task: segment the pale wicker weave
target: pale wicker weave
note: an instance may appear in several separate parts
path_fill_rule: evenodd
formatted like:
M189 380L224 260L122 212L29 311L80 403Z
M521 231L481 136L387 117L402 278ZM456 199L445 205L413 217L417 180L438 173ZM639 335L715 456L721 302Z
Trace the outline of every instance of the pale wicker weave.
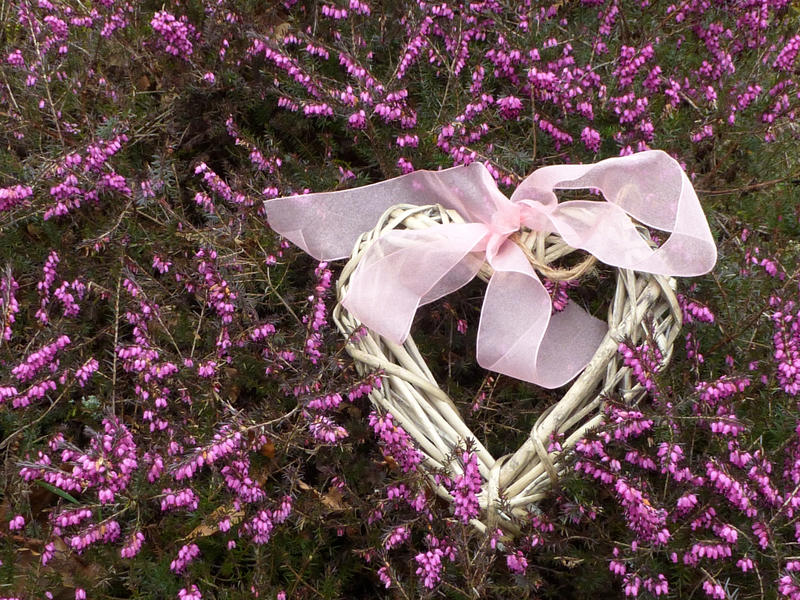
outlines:
M363 335L352 335L363 326L338 302L332 314L338 328L349 340L347 349L362 373L378 371L382 374L382 386L370 393L371 402L382 412L389 412L414 440L422 454L427 473L443 470L455 475L462 472L456 453L470 440L477 456L483 483L480 498L482 517L472 523L481 530L500 528L512 533L516 530L515 521L524 516L544 497L563 471L562 459L588 431L603 423L603 398L616 396L632 407L646 392L633 378L618 352L618 346L623 340L637 344L647 339L655 342L662 357L662 367L671 359L673 345L683 321L671 278L618 269L616 290L608 311L609 330L590 363L574 382L562 399L547 409L538 419L524 444L512 455L494 458L465 424L455 404L439 387L411 337L400 346L369 330ZM385 232L394 229L423 229L442 223L464 222L458 213L439 206L398 205L385 213L373 230L362 235L338 281L337 290L339 301L344 297L352 274L368 246ZM536 268L547 276L555 275L545 266L574 251L555 234L543 235L527 231L518 234L516 242L530 250L529 258ZM553 433L561 434L561 453L549 453L547 449ZM486 280L492 271L485 264L479 277ZM453 500L442 486L435 486L440 496Z

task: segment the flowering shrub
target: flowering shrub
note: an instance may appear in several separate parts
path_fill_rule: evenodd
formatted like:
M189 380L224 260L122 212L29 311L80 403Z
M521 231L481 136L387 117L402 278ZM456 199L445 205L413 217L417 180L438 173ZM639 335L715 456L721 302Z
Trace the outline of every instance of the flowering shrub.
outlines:
M800 353L797 208L798 6L788 0L581 2L290 0L276 3L218 0L167 2L12 0L0 8L5 27L0 55L3 152L0 159L0 444L4 461L0 501L0 595L11 598L209 598L498 597L800 597L800 562L794 554L800 473ZM654 345L621 342L620 351L649 396L636 407L608 397L605 426L583 439L559 487L510 532L474 529L481 486L470 444L459 450L456 470L425 480L418 471L421 456L392 416L372 409L367 394L382 382L379 373L358 374L348 361L330 315L339 265L314 264L270 231L261 202L281 195L359 185L412 171L484 161L506 192L539 165L596 160L649 148L666 149L690 171L721 246L721 263L712 275L681 286L681 306L687 326L668 372L658 372ZM476 369L471 353L480 287L469 286L423 314L420 344L475 431L499 454L514 448L554 395ZM605 281L603 273L584 282L545 282L558 310L574 300L592 307ZM451 507L436 499L433 486L442 485L457 499Z

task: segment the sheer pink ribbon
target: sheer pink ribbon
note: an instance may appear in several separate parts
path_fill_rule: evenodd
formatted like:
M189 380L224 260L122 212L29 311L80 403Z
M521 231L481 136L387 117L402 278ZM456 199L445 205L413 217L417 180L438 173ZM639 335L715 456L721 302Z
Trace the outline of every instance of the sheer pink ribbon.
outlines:
M439 225L423 230L391 230L382 236L365 252L351 280L343 305L365 325L396 344L406 341L416 309L465 285L475 276L485 259L494 269L484 300L478 331L477 360L482 367L551 389L567 383L587 365L605 335L607 325L570 302L565 310L551 315L551 299L521 249L508 237L523 226L535 231L558 233L570 246L585 250L607 265L668 276L692 276L710 272L716 261L716 248L703 212L691 183L677 162L662 151L649 151L586 165L559 165L540 168L524 180L509 199L500 192L485 166L479 163L437 171L419 171L376 184L349 190L279 198L265 202L270 226L320 261L349 257L358 236L373 227L386 209L401 203L420 205L439 204L458 212L467 223ZM553 189L599 188L607 201L558 201ZM653 249L640 237L630 217L649 227L672 233L660 247Z

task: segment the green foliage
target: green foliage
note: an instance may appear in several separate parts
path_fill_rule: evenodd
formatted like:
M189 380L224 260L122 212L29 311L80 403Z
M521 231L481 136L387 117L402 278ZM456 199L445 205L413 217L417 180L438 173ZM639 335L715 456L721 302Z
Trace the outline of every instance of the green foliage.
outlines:
M405 160L427 170L481 159L494 169L505 192L540 165L592 161L649 146L673 152L690 171L719 244L721 258L713 274L680 284L684 295L716 314L715 324L686 326L705 360L689 357L679 341L671 368L656 378L661 395L640 407L655 424L645 436L608 447L613 457L679 442L699 474L706 459L728 455L728 439L713 434L697 415L697 383L747 375L754 383L733 402L743 430L736 443L771 460L778 477L796 436L797 402L776 377L771 298L797 300L799 244L796 72L771 66L796 29L798 2L768 12L770 28L757 32L736 23L748 13L739 3L713 3L677 19L667 3L559 2L372 2L369 16L342 2L176 2L0 2L0 120L0 281L16 281L19 311L12 314L9 290L0 295L0 327L10 326L10 339L0 338L0 395L0 425L0 596L71 598L83 587L91 598L166 598L197 585L205 598L377 598L597 598L623 594L620 579L608 570L615 547L634 570L668 575L671 597L703 597L704 573L668 558L697 541L680 523L668 548L633 550L634 535L613 489L569 472L514 540L492 540L459 521L420 474L403 472L369 427L370 401L362 395L323 412L308 408L311 401L373 383L357 374L330 322L314 331L315 306L321 301L328 317L335 293L323 285L325 269L271 233L260 203L268 197L365 185L400 174ZM414 327L420 347L469 426L497 457L513 451L562 390L544 391L479 369L473 359L483 284L477 281L421 312ZM714 507L741 530L737 554L751 553L761 570L758 578L709 561L702 567L730 580L730 598L770 598L795 544L792 522L776 515L773 545L759 549L748 520L705 489L697 510ZM606 308L611 271L600 269L571 292L573 300L600 316ZM682 488L662 472L641 473L626 465L656 506L672 509ZM91 463L118 473L122 457L138 461L130 479L106 501L89 473ZM432 590L425 586L418 557L436 548L432 539L457 549ZM28 382L12 370L64 334L71 341ZM720 58L702 36L716 23L733 32L714 37L737 67L713 80L699 71ZM236 455L203 462L189 478L175 474L235 432L243 439ZM177 54L154 18L162 10L191 26ZM627 85L620 80L625 45L638 52L652 43L653 55ZM133 440L115 457L97 450L106 427ZM263 496L250 500L230 478L234 457ZM322 415L347 434L335 443L314 436L311 425ZM197 507L161 507L169 491L193 490ZM401 120L382 116L376 106L402 91ZM729 122L730 111L751 83L764 90ZM111 532L115 523L120 534L81 549L75 540L94 531ZM61 453L67 450L88 458L73 486L55 481L81 465ZM172 567L180 549L194 543L201 554L182 570ZM626 93L648 102L636 119L625 123ZM39 285L52 251L60 257L49 292ZM78 524L57 526L56 518L81 507L92 514ZM54 386L26 406L13 403L43 381ZM73 315L54 292L65 283L79 309ZM425 44L402 75L403 56L417 37ZM776 110L772 88L784 80L788 106ZM515 96L523 109L505 114L496 101ZM274 527L259 541L255 524L264 512ZM506 559L519 550L529 567L515 573ZM135 532L145 536L140 552L123 556ZM587 126L600 134L597 150L580 139ZM322 6L349 9L347 20L326 17ZM402 526L409 538L388 549L387 539ZM20 202L6 200L17 185L32 188ZM665 92L671 78L683 86L674 103ZM664 69L652 90L644 82L655 65ZM63 19L69 33L56 40L57 24L47 16ZM305 108L327 105L328 116L305 115ZM70 175L80 192L59 196ZM77 374L93 359L98 367L82 381ZM545 121L570 138L569 142L545 130ZM288 497L292 508L284 521L277 516ZM26 520L22 530L8 528L18 514ZM578 100L591 104L592 116L579 112ZM363 128L349 119L365 108ZM715 134L692 142L707 124ZM717 100L703 95L710 81ZM257 338L265 324L276 330Z

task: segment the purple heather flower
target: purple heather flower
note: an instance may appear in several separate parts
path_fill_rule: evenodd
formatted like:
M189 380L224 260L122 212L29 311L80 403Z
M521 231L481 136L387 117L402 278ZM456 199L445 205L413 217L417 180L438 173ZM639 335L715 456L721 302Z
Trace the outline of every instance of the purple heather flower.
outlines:
M193 583L189 588L182 588L178 593L178 600L202 600L202 595L198 587Z
M155 13L150 23L154 31L161 36L160 41L161 46L165 52L188 61L193 52L193 45L190 38L196 37L196 31L184 15L178 18L163 9Z
M460 457L464 467L463 473L455 478L452 485L449 489L455 505L454 513L464 524L479 516L480 508L478 496L481 492L482 478L478 466L477 458L474 452L463 452Z
M521 575L526 572L528 565L527 559L521 551L517 550L517 551L506 556L506 561L508 569L513 572Z
M11 519L8 526L10 530L20 530L24 528L25 524L25 518L21 515L17 515Z
M193 543L182 546L179 550L177 557L171 562L170 567L171 570L176 573L181 573L185 570L186 566L199 556L200 552L199 548L196 544Z

